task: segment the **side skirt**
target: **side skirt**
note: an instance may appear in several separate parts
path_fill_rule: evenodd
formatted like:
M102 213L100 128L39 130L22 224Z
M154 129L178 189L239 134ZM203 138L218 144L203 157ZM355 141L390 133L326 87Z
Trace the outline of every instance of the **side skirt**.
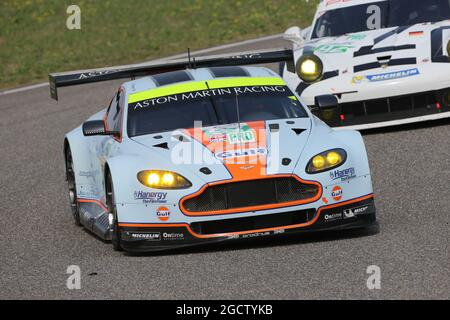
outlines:
M86 228L101 238L105 240L111 240L111 235L109 222L108 215L106 208L100 203L96 201L92 200L84 200L80 199L79 203L80 217L81 224Z

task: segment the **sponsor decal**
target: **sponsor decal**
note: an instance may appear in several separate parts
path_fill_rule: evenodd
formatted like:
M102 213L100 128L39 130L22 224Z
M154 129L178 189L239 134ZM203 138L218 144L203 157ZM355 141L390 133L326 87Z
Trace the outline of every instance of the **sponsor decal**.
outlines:
M256 167L254 165L250 165L248 166L243 166L239 168L242 170L250 170Z
M253 130L246 130L242 129L239 131L227 134L228 142L231 144L249 143L254 142L256 141L255 136L255 134Z
M247 234L240 235L238 234L233 234L228 236L227 238L228 240L243 239L248 239L273 235L280 235L285 233L286 231L285 229L282 229L278 230L262 232L258 232Z
M344 219L353 218L359 215L363 215L364 214L368 211L369 207L368 205L355 208L353 208L344 210Z
M159 220L162 221L168 221L170 217L170 211L167 207L163 206L162 206L157 209L156 214Z
M368 36L365 34L356 34L352 35L348 35L347 39L350 41L359 41L363 40Z
M109 74L121 71L120 69L112 69L114 70L97 71L86 73L81 73L79 76L79 80L84 79L93 78Z
M324 218L325 222L329 222L333 221L340 220L343 218L343 214L341 213L334 213L330 214L325 214Z
M353 84L359 84L363 82L365 78L365 76L355 76L354 78L353 76L352 83Z
M130 238L138 240L157 241L160 241L161 239L161 233L157 232L128 232L126 233Z
M225 135L216 135L209 138L209 143L214 143L223 142L227 140L227 136Z
M333 180L341 179L342 181L346 181L352 179L356 177L356 172L354 167L342 170L335 170L331 172L330 173L330 178Z
M171 95L143 100L135 103L130 103L129 106L133 110L145 109L151 107L165 104L170 103L188 101L194 99L225 96L228 95L233 95L233 96L250 93L282 92L286 92L287 88L286 86L278 85L267 85L263 86L250 86L244 87L224 88L205 90L191 92Z
M184 234L182 233L163 233L163 239L166 240L184 240Z
M402 70L402 71L379 74L362 76L357 76L353 77L352 82L352 84L358 84L362 83L366 81L372 82L376 82L392 80L410 77L420 75L420 72L418 68L413 68L415 69Z
M313 52L318 52L324 54L334 54L345 53L350 49L355 48L354 46L350 44L345 43L343 44L321 45L315 48Z
M271 235L271 232L269 231L265 232L259 232L248 234L244 234L242 235L242 239L247 239L251 238L267 236Z
M335 201L339 201L342 200L343 195L343 191L341 187L339 186L335 186L332 190L331 196Z
M238 150L226 151L220 152L215 154L215 157L220 160L224 160L238 158L252 156L268 155L268 150L265 148L250 148L252 149Z
M220 128L204 129L203 131L205 135L209 138L209 143L212 143L228 141L228 143L232 144L251 143L256 141L256 135L254 131L247 123L243 123L240 127L236 126L225 128Z
M143 204L148 204L159 203L157 204L163 203L167 203L167 192L151 192L139 191L135 191L134 194L134 199L137 200L142 200Z
M85 177L89 178L91 177L93 178L99 174L99 171L97 170L93 171L80 171L79 174L80 177Z

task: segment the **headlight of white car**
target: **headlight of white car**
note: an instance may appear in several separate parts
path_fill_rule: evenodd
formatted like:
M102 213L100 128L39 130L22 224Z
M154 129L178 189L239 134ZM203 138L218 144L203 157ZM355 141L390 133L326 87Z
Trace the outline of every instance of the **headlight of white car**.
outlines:
M310 174L314 174L324 172L335 168L340 166L345 162L347 158L347 154L345 150L341 149L335 149L323 152L313 157L309 162L305 171Z
M174 172L157 170L145 170L147 171L142 171L137 174L137 178L141 184L151 188L158 189L185 189L191 187L192 183L184 177Z
M318 56L314 55L303 55L297 62L297 73L301 80L307 83L312 83L320 80L323 74L323 64L321 60Z

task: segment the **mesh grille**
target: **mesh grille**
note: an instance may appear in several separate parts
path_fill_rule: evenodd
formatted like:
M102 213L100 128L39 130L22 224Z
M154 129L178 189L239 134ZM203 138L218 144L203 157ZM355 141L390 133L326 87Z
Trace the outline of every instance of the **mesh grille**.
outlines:
M308 184L302 183L294 178L274 178L272 179L265 179L224 184L209 187L201 194L193 198L184 201L183 206L189 212L204 212L225 210L273 204L280 204L284 203L311 199L317 196L320 188L315 184Z
M285 227L306 223L311 221L315 216L317 210L311 209L305 210L268 215L232 219L197 222L191 223L190 226L195 233L205 235L238 232L264 229L268 228Z

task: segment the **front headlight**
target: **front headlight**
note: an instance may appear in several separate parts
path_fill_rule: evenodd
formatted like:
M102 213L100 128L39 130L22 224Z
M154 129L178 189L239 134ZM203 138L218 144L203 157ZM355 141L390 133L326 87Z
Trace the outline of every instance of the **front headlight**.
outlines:
M148 187L156 189L185 189L191 187L192 183L188 180L182 176L174 172L157 170L145 170L147 171L142 171L137 174L137 178L140 183Z
M340 166L346 161L347 157L347 153L342 149L334 149L319 154L313 157L309 162L305 171L310 174L314 174L324 172L335 168Z
M303 55L297 62L297 73L301 80L307 83L312 83L318 81L322 77L323 73L323 64L321 60L318 56L314 55Z

